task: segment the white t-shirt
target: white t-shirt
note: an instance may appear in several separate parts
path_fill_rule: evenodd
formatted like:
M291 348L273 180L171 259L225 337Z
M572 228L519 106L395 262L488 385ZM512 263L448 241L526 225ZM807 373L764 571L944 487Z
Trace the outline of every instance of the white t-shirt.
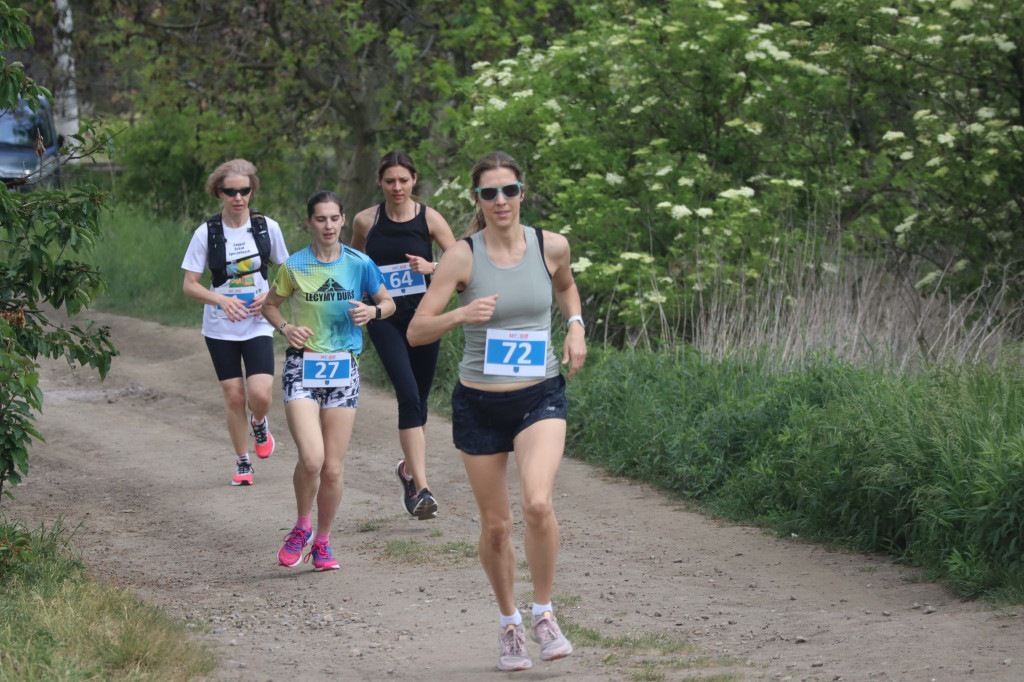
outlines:
M269 282L260 272L261 263L250 223L248 220L242 227L234 228L224 227L227 272L230 279L219 287L210 286L211 290L237 297L248 303L256 296L269 290ZM227 318L219 306L204 305L202 334L209 338L225 340L245 340L259 336L272 336L274 329L261 315L251 316L242 321L234 322ZM183 270L200 274L208 268L208 230L205 222L195 230L181 266ZM283 263L289 256L279 224L265 215L271 246L270 259L277 264Z

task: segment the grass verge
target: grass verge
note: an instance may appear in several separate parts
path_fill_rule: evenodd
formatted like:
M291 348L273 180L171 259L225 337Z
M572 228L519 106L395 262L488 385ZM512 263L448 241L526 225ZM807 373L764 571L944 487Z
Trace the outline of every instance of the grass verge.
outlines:
M31 532L0 517L0 638L0 681L35 681L95 679L112 680L190 680L203 678L217 666L213 654L204 646L193 641L184 625L127 593L94 581L71 549L72 533L57 520L49 529L43 527Z

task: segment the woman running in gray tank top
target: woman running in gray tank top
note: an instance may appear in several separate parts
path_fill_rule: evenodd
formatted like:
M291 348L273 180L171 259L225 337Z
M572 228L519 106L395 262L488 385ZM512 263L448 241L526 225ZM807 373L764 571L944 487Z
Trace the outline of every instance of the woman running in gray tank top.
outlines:
M408 341L414 346L433 342L461 324L466 338L459 379L452 396L453 438L463 460L481 515L479 554L497 601L500 619L498 669L519 670L532 667L525 646L526 631L514 597L515 558L511 538L513 522L507 476L508 454L514 450L520 481L520 497L526 527L525 546L534 592L530 637L539 643L541 660L552 660L572 654L572 646L561 632L552 610L551 599L560 537L553 506L554 480L564 452L567 409L564 380L551 345L551 294L568 324L561 360L570 379L585 362L586 348L580 298L570 267L570 249L566 237L524 226L519 222L524 180L517 162L501 151L483 157L472 171L473 198L478 208L469 235L446 251L408 329ZM459 308L444 312L453 290L459 292Z

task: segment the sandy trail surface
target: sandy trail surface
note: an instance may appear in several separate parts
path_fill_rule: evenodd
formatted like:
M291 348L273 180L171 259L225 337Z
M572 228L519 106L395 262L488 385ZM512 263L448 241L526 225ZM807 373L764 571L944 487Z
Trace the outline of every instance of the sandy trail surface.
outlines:
M104 383L87 371L71 372L64 362L46 362L42 369L46 408L38 424L48 441L33 448L29 477L3 505L8 516L35 525L61 517L78 528L75 543L94 572L195 625L196 636L217 648L222 662L214 677L229 680L481 680L497 676L497 611L475 554L478 514L446 421L434 416L428 426L428 475L442 506L438 519L420 523L401 511L394 468L398 455L396 411L391 393L364 385L346 468L345 495L331 543L342 570L315 574L307 563L288 570L276 564L276 553L295 516L291 476L297 452L285 424L278 385L270 417L278 448L270 459L256 462L254 487L231 487L233 460L225 428L221 395L199 332L95 312L89 317L110 326L121 355ZM1024 619L1020 609L961 602L946 590L881 557L836 552L689 513L663 494L567 458L557 480L556 505L563 537L555 594L559 618L591 633L571 658L545 663L530 642L534 669L516 674L518 681L567 677L574 680L701 679L728 672L735 679L832 680L1024 680ZM524 562L517 571L517 600L527 613L531 587ZM522 522L514 530L517 558L522 562Z

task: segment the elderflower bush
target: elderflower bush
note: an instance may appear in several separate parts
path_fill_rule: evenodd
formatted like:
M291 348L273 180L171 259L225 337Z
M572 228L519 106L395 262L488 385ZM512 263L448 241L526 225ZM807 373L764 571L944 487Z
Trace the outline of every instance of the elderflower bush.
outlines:
M680 320L697 293L712 285L735 286L773 276L788 250L806 248L806 230L825 236L927 254L929 261L969 263L942 279L943 285L969 288L1020 249L1024 134L1012 81L999 75L1024 40L1009 8L978 4L969 13L942 3L911 5L874 0L789 3L767 24L741 0L696 3L672 0L655 10L619 0L583 9L589 27L541 50L525 41L515 59L477 66L469 91L474 111L465 128L464 151L473 156L498 148L512 153L526 170L525 220L559 232L570 226L574 257L588 259L575 273L592 315L620 326L626 339L637 325L650 330L653 319ZM622 258L645 252L651 259Z

